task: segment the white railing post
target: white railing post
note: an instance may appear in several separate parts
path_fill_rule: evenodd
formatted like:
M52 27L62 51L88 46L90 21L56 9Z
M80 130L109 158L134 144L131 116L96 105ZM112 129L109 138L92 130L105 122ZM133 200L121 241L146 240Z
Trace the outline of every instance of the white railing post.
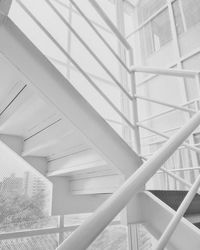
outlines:
M58 248L58 250L83 250L87 249L94 240L106 227L114 218L128 203L139 192L141 188L157 171L163 164L174 152L188 137L200 124L200 113L198 113L181 129L177 133L176 135L172 137L164 144L162 148L157 151L152 158L151 158L140 167L121 187L100 206L84 223L61 244Z
M62 244L63 240L64 242L64 215L60 215L59 218L59 237L58 241L59 245Z
M189 206L198 190L200 185L200 176L198 176L198 177L190 190L186 196L178 209L176 213L167 227L160 239L155 249L156 250L160 250L164 249L176 228L178 224L184 215Z
M2 14L6 16L8 15L10 9L12 4L12 0L0 0L0 14Z
M141 154L141 148L140 135L138 123L139 122L138 115L138 107L136 93L136 80L135 73L134 69L131 73L131 89L133 98L132 99L133 119L134 125L135 123L134 137L135 145L135 149L138 154ZM133 52L132 48L130 51L129 49L129 57L130 65L133 65L134 61Z
M196 98L200 99L200 72L198 72L195 77L195 80L197 88L198 97Z

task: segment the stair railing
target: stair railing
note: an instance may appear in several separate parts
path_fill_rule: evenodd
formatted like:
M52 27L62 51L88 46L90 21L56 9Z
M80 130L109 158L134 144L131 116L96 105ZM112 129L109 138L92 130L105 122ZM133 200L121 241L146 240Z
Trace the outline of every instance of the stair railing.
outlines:
M85 78L100 95L113 109L125 122L131 129L136 135L137 141L139 141L139 136L138 127L134 124L138 121L136 120L133 124L115 105L104 93L95 83L93 80L82 68L70 55L59 43L41 23L32 13L22 2L21 0L16 0L16 1L25 12L37 25L54 44L70 61L75 67ZM135 92L133 91L132 90L132 94L128 93L127 91L121 84L106 67L104 64L90 48L87 44L79 35L76 31L66 20L52 4L49 0L44 0L51 8L57 15L60 19L71 31L76 37L79 41L86 49L90 54L113 80L117 85L125 96L127 97L129 101L132 101L134 109L136 109L134 103L136 99L134 96ZM121 64L125 68L125 64L118 60ZM139 153L139 142L137 147ZM134 117L136 117L136 111L133 113L135 113ZM90 23L92 26L92 23L87 19ZM128 69L127 67L126 65L126 69ZM74 3L73 0L72 3Z
M114 194L87 220L57 249L61 250L82 250L87 248L99 234L127 204L140 189L157 171L162 165L186 139L198 126L200 122L200 113L198 113L174 136L169 138L164 135L165 139L169 139L160 150L159 150L146 162L120 187L118 191ZM180 106L174 105L150 98L137 95L136 93L135 72L142 72L160 75L165 75L194 78L197 84L199 84L199 72L194 71L170 69L164 69L144 67L126 66L121 61L121 59L115 56L120 63L128 72L130 74L132 90L130 95L106 67L104 64L96 55L71 26L54 7L49 0L45 0L54 11L73 33L81 43L109 75L121 90L133 104L133 109L134 123L133 125L101 90L80 66L37 19L25 6L20 0L16 0L23 9L57 47L71 62L97 91L111 106L131 128L134 131L136 139L136 146L138 153L140 149L139 127L143 127L138 121L137 99L141 99L163 105L192 114L197 113L194 110ZM112 23L95 0L88 0L119 40L129 52L130 65L133 65L133 52L131 47L126 40ZM178 212L172 226L165 232L160 242L165 242L160 244L166 244L170 236L182 215L182 212L190 200L196 190L199 183L199 177L192 187L183 205ZM185 146L199 153L199 148L184 143ZM74 1L70 0L73 5ZM160 132L155 133L162 135Z

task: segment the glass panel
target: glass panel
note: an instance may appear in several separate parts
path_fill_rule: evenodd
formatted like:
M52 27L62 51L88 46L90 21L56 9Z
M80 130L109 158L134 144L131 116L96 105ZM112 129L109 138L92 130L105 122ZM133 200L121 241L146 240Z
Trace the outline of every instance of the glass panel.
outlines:
M155 51L159 50L160 48L172 39L170 24L168 11L166 10L165 10L152 20L152 29Z
M180 3L182 4L185 18L185 23L186 21L187 28L189 28L200 22L200 14L199 16L200 10L200 1L198 0L181 0Z
M12 239L8 240L4 240L0 241L0 249L5 250L55 250L58 245L58 235L56 234L53 234L49 235L45 235L37 236L22 238Z
M170 23L169 19L169 15L167 10L165 10L149 22L142 28L140 29L141 49L143 56L143 58L149 57L151 55L155 52L161 49L161 47L168 43L172 38Z
M139 5L138 11L139 23L142 23L150 17L160 9L166 4L166 0L140 0Z
M93 243L88 249L89 250L128 250L127 228L124 226L118 225L120 226L111 226L107 227Z
M0 148L1 155L0 156L1 167L0 184L0 232L10 232L36 228L51 227L56 225L56 218L49 219L50 208L51 204L51 199L52 185L47 179L37 172L28 164L24 161L20 161L17 157L13 157L13 155L10 155L10 151L1 143Z

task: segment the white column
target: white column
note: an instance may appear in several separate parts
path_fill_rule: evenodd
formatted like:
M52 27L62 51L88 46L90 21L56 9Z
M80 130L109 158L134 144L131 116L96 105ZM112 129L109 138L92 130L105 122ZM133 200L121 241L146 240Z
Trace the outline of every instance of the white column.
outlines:
M174 42L175 50L177 53L177 58L178 60L177 67L183 69L183 66L181 60L181 52L178 35L176 27L176 23L173 9L172 4L174 3L170 0L167 0L169 14L170 22L172 33L172 37ZM186 103L188 101L188 97L186 83L185 78L183 78L182 82L184 86L185 95L185 99ZM197 163L197 156L196 154L191 152L192 164L194 167ZM192 182L195 180L195 175L194 171L191 170L190 173L190 178ZM188 139L189 141L189 143L194 144L194 139L192 134ZM186 114L186 121L188 121L191 117L191 115L190 114ZM184 172L182 172L181 177L184 178ZM189 154L190 154L189 150L188 153ZM190 157L189 155L188 157Z
M138 225L130 223L130 213L132 213L134 218L139 217L136 210L140 206L133 203L129 204L125 211L122 212L122 223L124 223L123 220L124 220L128 230L128 250L139 250L138 242L139 238L137 226ZM134 140L132 137L130 128L125 124L123 128L123 136L126 141L132 146L131 140L133 139L133 146L137 153L140 153L140 140L139 136L138 127L135 129L134 136ZM124 1L120 0L116 0L117 21L117 25L119 30L124 37L125 35L125 29L124 16L123 7ZM130 121L131 119L131 112L128 98L122 93L121 96L121 101L122 111ZM129 87L128 80L129 75L122 65L119 65L119 70L121 83L126 90L129 91ZM127 62L126 53L127 51L119 40L118 44L119 50L119 55L122 60L126 65ZM137 101L133 100L132 108L133 116L133 121L136 125L138 121L137 108ZM135 86L135 74L133 71L130 76L132 85L131 88L132 94L134 97L136 91ZM130 64L133 65L133 55L131 50L130 53Z
M63 232L64 226L64 215L60 215L62 216L59 216L59 230L60 228L59 236L59 241L58 239L59 245L62 244L63 240L64 242L64 230Z

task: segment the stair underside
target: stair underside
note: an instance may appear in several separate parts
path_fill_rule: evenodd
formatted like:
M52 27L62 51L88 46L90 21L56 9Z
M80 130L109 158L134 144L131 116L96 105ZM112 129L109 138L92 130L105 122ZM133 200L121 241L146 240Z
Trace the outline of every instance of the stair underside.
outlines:
M63 169L66 162L62 160L67 156L72 156L77 153L80 153L82 158L86 158L85 170L89 169L92 164L97 168L108 166L109 171L114 170L128 176L135 171L141 163L140 159L133 151L100 116L74 88L24 35L13 23L9 18L3 17L3 23L0 27L0 33L1 37L0 44L0 64L2 71L4 81L1 82L2 94L0 97L0 101L4 115L0 123L0 133L18 135L24 139L24 143L23 156L42 156L48 158L50 165L50 171L64 170ZM56 159L63 163L61 169L57 168ZM72 171L73 165L81 165L71 160L70 171ZM55 174L65 175L65 172L60 171Z

